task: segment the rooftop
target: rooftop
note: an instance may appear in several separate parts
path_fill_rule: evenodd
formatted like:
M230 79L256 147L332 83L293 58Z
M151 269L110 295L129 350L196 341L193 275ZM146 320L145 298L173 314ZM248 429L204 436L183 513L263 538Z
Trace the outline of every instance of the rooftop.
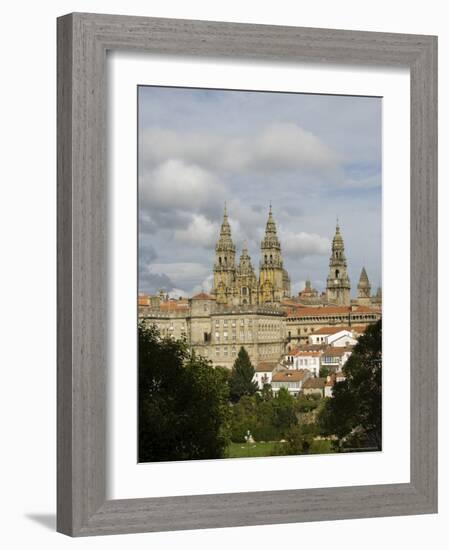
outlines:
M352 347L329 347L324 351L323 355L326 356L333 356L335 357L342 356L347 353L351 353L353 349Z
M273 372L274 369L278 366L278 362L260 362L255 368L255 372Z
M277 373L273 375L272 382L296 382L304 380L305 378L307 379L310 374L307 370L302 369L298 370L290 370Z
M193 300L215 300L215 297L204 292L202 292L196 295L191 298Z
M326 378L310 378L305 381L303 385L303 389L322 389L325 387L326 383Z
M342 331L349 331L353 330L350 327L344 326L339 327L335 326L326 326L328 327L323 327L313 332L313 335L332 335Z

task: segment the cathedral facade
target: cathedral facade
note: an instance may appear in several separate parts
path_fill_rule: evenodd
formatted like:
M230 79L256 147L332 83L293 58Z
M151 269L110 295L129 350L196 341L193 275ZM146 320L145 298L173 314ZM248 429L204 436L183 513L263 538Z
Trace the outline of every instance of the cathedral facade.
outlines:
M265 234L260 246L260 254L259 275L257 276L251 261L246 245L244 245L237 265L236 262L236 250L232 239L231 230L226 209L225 209L219 237L215 249L214 280L212 294L216 298L216 303L229 306L262 305L278 305L286 298L290 297L290 280L287 270L284 268L281 247L277 234L276 226L270 206Z

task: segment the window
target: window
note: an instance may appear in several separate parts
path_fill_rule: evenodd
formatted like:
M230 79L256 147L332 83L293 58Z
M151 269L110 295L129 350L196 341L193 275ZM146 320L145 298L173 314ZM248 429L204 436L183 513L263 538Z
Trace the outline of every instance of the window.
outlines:
M216 350L216 356L219 356L220 354L220 348L217 347Z

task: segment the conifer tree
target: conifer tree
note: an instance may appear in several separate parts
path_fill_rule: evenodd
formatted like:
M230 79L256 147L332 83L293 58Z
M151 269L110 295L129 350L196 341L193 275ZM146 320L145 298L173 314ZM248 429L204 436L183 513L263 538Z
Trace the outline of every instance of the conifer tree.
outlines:
M235 402L239 401L242 396L247 395L254 395L258 387L256 382L253 381L255 371L248 354L244 347L242 346L239 351L237 358L234 363L229 381L230 395L231 400Z

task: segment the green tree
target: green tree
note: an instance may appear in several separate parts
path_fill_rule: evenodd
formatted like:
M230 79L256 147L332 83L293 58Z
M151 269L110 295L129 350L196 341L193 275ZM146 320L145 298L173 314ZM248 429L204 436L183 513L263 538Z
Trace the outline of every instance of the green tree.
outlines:
M322 378L326 378L330 373L331 372L329 368L325 366L321 366L319 370L319 377Z
M319 416L319 423L324 434L335 434L339 439L341 444L349 446L373 446L381 450L382 428L381 388L382 350L382 328L381 319L375 324L370 326L360 338L343 369L347 379L334 385L332 398L328 398Z
M296 406L296 400L289 392L286 388L280 388L275 399L272 401L273 405L273 425L277 428L280 437L284 437L285 434L291 426L296 425L298 421L295 410Z
M257 402L254 396L244 395L237 403L232 406L231 431L231 440L235 442L241 443L245 442L245 436L249 429L252 433L257 422Z
M185 342L173 340L169 338L161 339L156 327L146 327L139 324L139 462L158 461L223 458L228 443L229 395L226 377L221 369L214 369L210 363L203 358L190 353Z
M293 455L310 454L314 436L314 431L312 426L304 425L294 425L287 430L285 436L285 442L276 444L275 449L275 455Z
M258 387L256 382L253 381L255 371L248 354L244 347L242 346L234 363L229 381L230 397L233 402L236 402L240 400L243 395L254 395Z

